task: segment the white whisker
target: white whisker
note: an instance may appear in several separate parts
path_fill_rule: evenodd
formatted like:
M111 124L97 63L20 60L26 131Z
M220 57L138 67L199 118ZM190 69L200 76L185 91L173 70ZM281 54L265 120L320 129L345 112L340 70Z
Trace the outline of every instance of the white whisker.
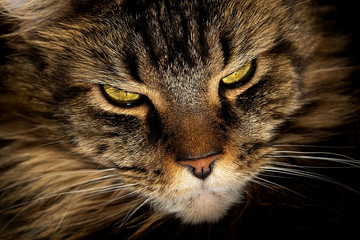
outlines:
M271 183L269 184L270 181L268 181L262 178L258 177L255 177L250 180L250 181L261 186L272 190L276 192L278 192L280 191L270 186L272 185L276 186L276 184L271 184ZM256 180L254 179L259 179L257 180ZM259 180L260 180L261 181L257 181Z
M139 183L127 184L121 183L112 184L100 187L95 187L86 189L67 191L64 190L81 187L82 188L90 185L108 181L122 180L114 174L109 174L106 172L110 172L114 170L114 168L109 169L87 171L89 170L75 171L69 171L77 174L80 173L93 173L89 175L85 175L82 177L83 181L80 181L81 179L74 184L64 187L63 191L58 193L45 195L39 198L17 204L4 209L1 209L0 212L3 212L19 207L36 202L49 199L49 198L58 197L66 195L82 193L92 193L95 195L104 193L108 192L112 192L117 190L139 185ZM68 171L63 172L55 172L50 174L44 174L41 176L24 181L19 183L15 183L0 190L4 191L16 187L16 186L39 180L40 179L46 177L63 176L71 176ZM87 178L99 174L104 174L105 172L107 175L96 178L90 179ZM58 181L67 180L62 178L57 178Z
M360 146L329 146L317 145L313 145L295 144L276 144L271 146L276 147L293 147L310 148L327 149L347 149L360 148Z
M343 187L355 193L360 195L360 193L356 190L347 185L325 176L308 170L306 171L297 169L280 167L272 166L262 166L264 167L260 167L265 171L279 174L283 174L292 176L296 176L313 179L326 182Z
M14 183L1 189L0 190L1 191L5 191L12 188L41 179L45 177L53 177L57 176L60 177L64 175L66 176L70 176L73 174L94 173L91 175L87 175L87 177L90 176L98 174L102 174L102 173L115 170L115 168L107 168L109 169L95 170L83 170L63 171L59 172L41 171L42 172L36 171L28 171L27 174L39 174L39 176L27 180ZM115 175L107 175L106 178L111 177L115 177L112 179L117 179L117 175L113 174ZM23 172L19 172L20 176L23 176L24 174Z
M36 203L40 201L46 200L51 198L63 196L67 195L75 195L71 199L72 202L80 193L90 193L90 195L86 195L82 196L83 198L100 194L108 192L113 192L117 190L133 186L140 185L137 183L133 183L135 184L114 184L101 187L87 189L83 189L71 191L57 193L55 194L45 195L45 196L18 204L12 206L5 209L1 209L0 212L5 212L12 209L19 207L25 206L24 208L19 211L16 215L1 228L1 231L4 231L13 221L30 208ZM129 196L134 193L130 193L116 199L117 200ZM67 200L62 203L64 204L66 203L70 200ZM84 187L84 185L80 185L79 187Z
M21 131L10 133L12 134L5 134L0 136L1 138L6 139L8 137L12 137L17 135L21 135L32 132L38 130L42 128L47 128L43 126L39 126L37 127L36 127L29 129Z
M122 227L136 212L147 203L151 200L151 198L147 198L147 199L143 201L144 202L140 204L136 209L132 210L132 207L123 219L122 223L120 224L119 228L123 228ZM144 196L142 199L145 198ZM115 225L117 225L116 223Z
M120 197L113 198L110 200L99 205L100 206L104 206L108 205L113 202L115 202L122 199L132 196L137 195L137 192L133 191L132 191L128 193L120 196ZM137 189L137 191L141 191L146 189L148 187L143 187L139 189ZM136 184L139 185L141 184Z
M275 151L278 153L284 153L283 155L279 154L280 155L269 155L266 157L273 158L287 158L298 159L317 160L339 163L353 167L358 168L360 167L360 163L359 161L347 156L341 154L320 152L306 152L286 151ZM317 156L299 155L289 155L285 153L294 154L317 154L339 156L344 158L326 157Z
M360 146L335 146L317 145L299 144L287 144L284 143L280 144L275 144L271 146L276 147L293 147L310 148L327 149L347 149L360 148Z
M311 166L305 165L307 166L292 164L284 162L271 162L271 166L272 165L284 166L294 168L311 169L345 169L354 168L351 166L318 166Z
M41 176L27 180L14 183L5 187L1 189L0 188L0 192L2 192L8 190L12 188L14 188L18 186L33 182L34 181L38 180L42 178Z
M263 184L266 183L267 184L275 186L288 191L293 193L299 196L303 197L307 199L309 199L309 198L297 192L286 187L269 180L262 178L258 176L256 177L255 178L265 183L261 183ZM261 185L264 186L274 191L279 192L279 191L275 189L270 187L271 186Z
M96 195L101 194L107 192L112 192L108 189L113 189L114 191L121 188L120 187L120 186L124 188L129 186L124 186L120 184L119 183L119 187L117 186L112 186L114 185L100 187L87 189L69 191L52 194L46 195L43 196L38 198L23 202L0 210L0 212L5 212L9 210L27 205L31 206L33 204L40 201L47 200L51 198L74 194L85 193L93 192L95 196Z
M250 192L244 189L243 192L244 190L244 194L245 192L252 200L256 200L255 199L251 194ZM254 183L261 185L261 182L260 184L255 182ZM253 178L252 180L254 180ZM256 181L256 180L255 179L255 181ZM265 185L265 187L266 187L266 186Z
M54 239L56 233L60 227L63 222L64 219L68 213L71 207L73 202L74 202L74 199L79 195L75 194L77 195L74 195L70 201L70 202L67 206L65 212L64 210L64 214L62 214L62 216L54 230L52 236L51 235L50 239Z
M55 145L59 145L63 144L72 143L75 141L71 140L63 141L65 140L58 140L60 141L56 141L40 144L35 146L34 148L47 147L45 146Z
M318 69L310 72L314 73L325 72L337 71L348 70L349 70L357 68L354 66L348 66L346 67L336 67L326 68Z
M300 154L318 154L327 155L338 156L351 160L356 161L355 159L345 155L331 152L309 152L293 151L279 151L279 150L275 152L279 153L283 153Z

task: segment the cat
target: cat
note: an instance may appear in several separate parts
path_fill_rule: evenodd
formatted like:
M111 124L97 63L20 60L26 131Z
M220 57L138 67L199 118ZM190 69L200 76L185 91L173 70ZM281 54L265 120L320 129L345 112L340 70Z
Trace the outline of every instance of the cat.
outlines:
M358 147L359 92L354 37L344 21L333 16L342 12L342 19L350 19L340 9L313 1L257 0L98 0L1 0L2 54L0 72L0 239L108 239L146 238L237 239L247 236L258 237L273 236L308 236L317 232L327 237L342 234L355 226L349 219L358 214Z

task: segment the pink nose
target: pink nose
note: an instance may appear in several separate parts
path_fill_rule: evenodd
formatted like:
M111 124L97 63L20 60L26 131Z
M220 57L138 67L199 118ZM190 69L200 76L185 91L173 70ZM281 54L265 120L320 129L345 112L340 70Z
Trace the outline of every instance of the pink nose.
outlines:
M189 168L192 172L197 178L204 179L208 176L210 175L211 171L216 160L219 158L220 154L210 154L204 157L189 158L184 160L180 160L179 163L180 164Z

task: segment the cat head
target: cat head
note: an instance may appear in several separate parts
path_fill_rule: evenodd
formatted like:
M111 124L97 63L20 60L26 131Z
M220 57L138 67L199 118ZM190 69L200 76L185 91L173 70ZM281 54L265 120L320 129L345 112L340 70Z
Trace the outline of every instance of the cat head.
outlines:
M35 140L44 144L56 141L66 142L61 147L63 151L70 151L81 159L96 163L99 168L115 168L118 179L130 185L136 183L130 190L148 199L154 208L161 212L174 214L189 223L211 222L219 220L233 204L240 201L247 185L270 160L268 156L274 150L274 144L296 138L289 130L299 127L310 129L335 127L347 113L340 113L329 121L308 121L315 116L305 114L304 106L323 97L310 90L325 78L312 72L320 65L318 46L324 42L315 33L314 21L306 3L288 3L280 1L102 1L101 4L89 1L18 1L2 1L17 27L14 44L22 45L24 58L28 58L21 71L13 76L11 82L4 81L11 106L23 115L12 116L22 127L29 124L45 128L36 132ZM346 103L344 96L332 110L341 109ZM317 117L326 119L327 114Z

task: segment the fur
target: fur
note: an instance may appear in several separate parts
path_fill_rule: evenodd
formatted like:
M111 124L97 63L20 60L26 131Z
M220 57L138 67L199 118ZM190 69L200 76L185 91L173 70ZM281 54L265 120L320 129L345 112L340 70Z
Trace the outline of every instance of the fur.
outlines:
M308 215L306 210L313 211L319 198L320 206L335 205L344 193L357 198L358 165L357 144L359 109L358 67L352 42L355 37L341 28L329 29L329 15L340 10L310 1L253 0L143 1L95 1L71 0L61 1L23 0L13 1L1 0L5 54L1 68L0 97L0 182L1 198L0 235L2 239L96 239L114 236L119 238L164 236L163 229L171 229L175 237L181 238L188 235L205 238L209 228L213 238L217 238L219 229L226 238L257 234L257 227L276 236L278 226L283 226L284 234L292 231L290 225L308 226L296 221L318 216L321 223L330 218L319 209ZM108 101L100 87L104 84L143 95L144 103L133 107L118 107ZM228 88L220 83L221 78L237 70L249 61L254 61L256 69L250 81L236 88ZM200 179L178 162L212 155L220 155L212 167L211 174L204 179ZM340 172L326 174L326 169L333 170L340 166ZM273 218L282 224L267 222ZM306 209L304 214L296 209Z

